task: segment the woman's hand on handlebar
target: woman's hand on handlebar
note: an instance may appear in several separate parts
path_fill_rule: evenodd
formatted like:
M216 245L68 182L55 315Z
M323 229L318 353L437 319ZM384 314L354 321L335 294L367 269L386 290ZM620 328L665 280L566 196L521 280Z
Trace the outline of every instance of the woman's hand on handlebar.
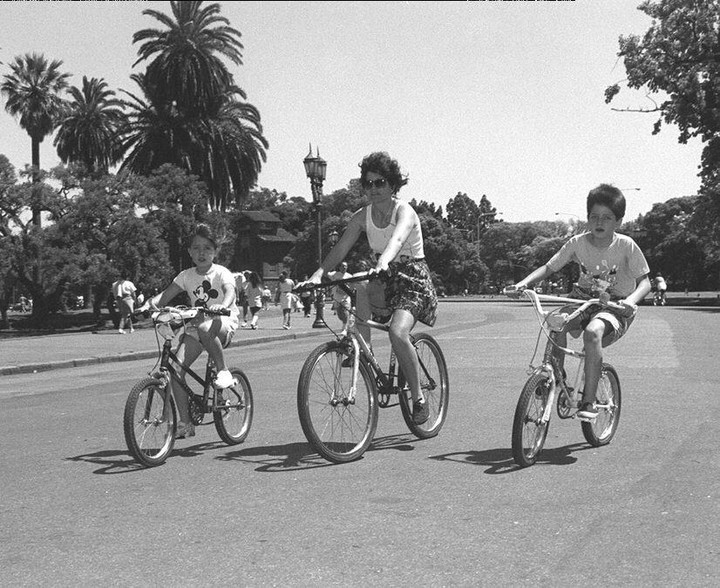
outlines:
M516 285L506 286L503 290L503 294L511 298L515 298L516 299L520 297L522 293L527 287L523 285L519 285L515 284Z

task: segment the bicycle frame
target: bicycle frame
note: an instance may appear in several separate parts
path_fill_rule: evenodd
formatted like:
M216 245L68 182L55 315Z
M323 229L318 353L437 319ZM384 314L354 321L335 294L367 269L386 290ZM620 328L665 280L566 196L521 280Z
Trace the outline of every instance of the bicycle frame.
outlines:
M177 383L186 394L193 405L204 413L209 413L217 408L217 397L213 393L212 405L207 405L210 395L212 378L215 368L212 358L208 356L206 364L205 378L203 378L189 366L185 366L179 359L172 347L172 343L175 336L174 330L171 337L169 333L159 334L163 324L155 321L156 335L165 337L160 354L159 374L171 387L172 393L176 392L173 386ZM202 395L195 393L186 382L182 375L188 375L204 389ZM176 312L178 316L182 317L182 312L187 311L191 313L198 309L175 309L168 307L164 311ZM185 335L186 323L188 318L184 317L182 321L180 342ZM201 312L208 312L203 308Z
M383 395L385 399L379 401L380 406L389 407L389 396L397 394L400 382L396 388L393 387L393 380L399 380L396 355L391 346L389 365L388 370L384 371L382 367L362 335L357 329L358 325L362 325L385 332L389 332L389 325L370 319L361 319L356 313L352 307L349 311L356 319L349 325L346 337L350 342L353 348L353 367L350 394L347 401L353 403L357 389L357 379L359 375L359 368L360 354L362 353L373 369L376 380L379 381L378 396ZM346 279L333 281L317 287L330 287L372 279L370 272L363 272ZM434 387L434 381L423 363L420 359L420 368Z
M571 390L565 389L571 403L577 407L578 382L581 376L585 355L584 351L577 351L560 345L557 341L557 337L564 327L591 306L602 304L599 299L582 300L550 295L543 295L526 288L523 292L530 301L536 314L542 332L548 340L541 364L537 369L547 377L550 384L548 401L540 421L543 424L549 422L557 393L559 367L553 350L559 350L563 355L573 357L579 360L578 374L576 378L576 386ZM543 300L547 302L553 302L577 305L577 307L573 312L561 317L554 312L545 310L542 305Z

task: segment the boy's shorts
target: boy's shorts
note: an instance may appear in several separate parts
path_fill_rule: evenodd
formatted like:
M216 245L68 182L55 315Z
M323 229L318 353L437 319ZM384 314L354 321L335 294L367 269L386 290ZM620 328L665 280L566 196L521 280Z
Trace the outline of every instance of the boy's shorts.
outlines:
M566 325L566 331L576 338L580 336L592 319L597 318L603 320L606 325L606 331L602 341L602 347L606 347L619 340L627 331L634 320L635 316L629 317L625 317L615 313L611 310L606 308L598 310L591 307L583 312L569 323ZM560 311L570 313L578 306L567 306ZM607 326L611 327L608 333Z

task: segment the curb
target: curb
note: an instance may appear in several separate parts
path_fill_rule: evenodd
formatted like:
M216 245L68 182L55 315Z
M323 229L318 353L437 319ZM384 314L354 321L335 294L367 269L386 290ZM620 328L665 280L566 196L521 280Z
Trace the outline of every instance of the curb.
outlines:
M115 355L81 358L45 363L24 364L15 366L0 367L0 376L14 375L43 372L58 369L63 369L86 366L90 365L157 358L159 353L158 349L150 351L135 352ZM233 341L227 347L231 348L287 340L303 339L327 333L325 329L316 332L294 333L288 333L249 340Z

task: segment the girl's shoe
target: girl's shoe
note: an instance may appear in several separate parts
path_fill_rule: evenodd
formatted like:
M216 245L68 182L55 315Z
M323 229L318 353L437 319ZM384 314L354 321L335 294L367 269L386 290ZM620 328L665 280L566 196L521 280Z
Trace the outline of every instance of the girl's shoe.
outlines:
M231 372L228 370L222 370L217 373L214 383L215 387L222 389L232 387L235 383L235 382Z

